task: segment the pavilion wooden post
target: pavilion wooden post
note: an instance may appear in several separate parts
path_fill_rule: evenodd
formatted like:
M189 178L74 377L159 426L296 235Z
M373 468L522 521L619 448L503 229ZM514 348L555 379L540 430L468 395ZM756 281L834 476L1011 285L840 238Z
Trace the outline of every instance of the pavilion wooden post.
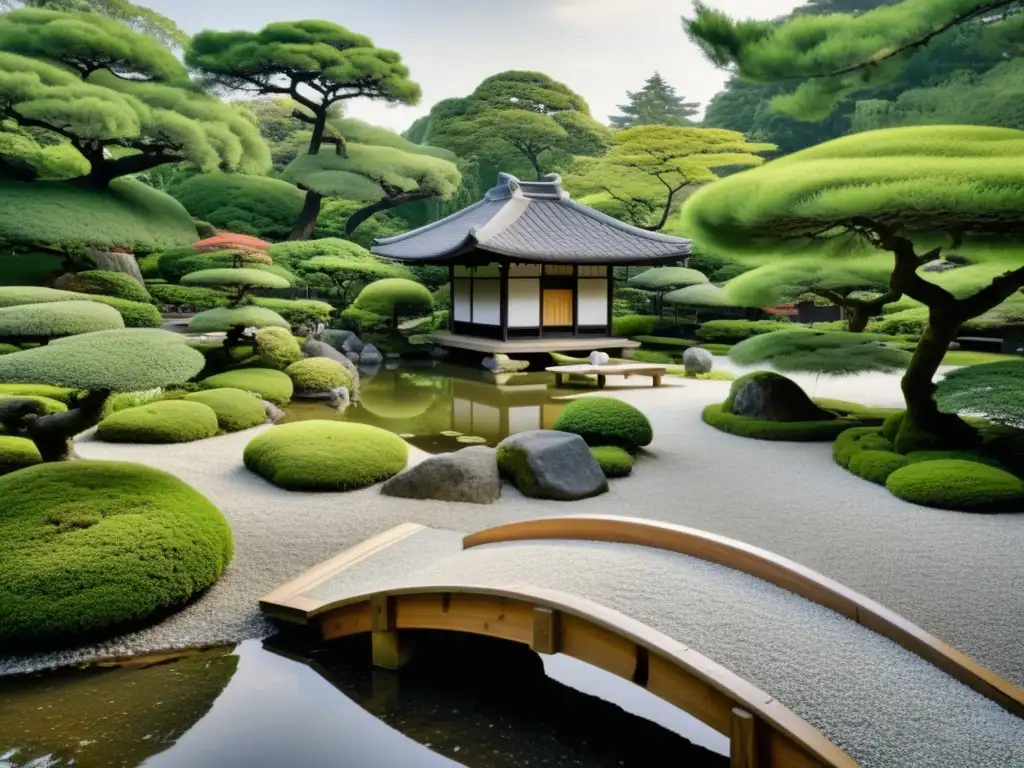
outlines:
M393 598L385 594L376 594L371 599L371 632L372 664L383 669L396 670L407 664L411 657L411 651L407 639L404 640L395 627L395 606Z
M756 737L756 720L752 714L740 708L732 708L730 726L730 768L760 768L761 764L759 758Z

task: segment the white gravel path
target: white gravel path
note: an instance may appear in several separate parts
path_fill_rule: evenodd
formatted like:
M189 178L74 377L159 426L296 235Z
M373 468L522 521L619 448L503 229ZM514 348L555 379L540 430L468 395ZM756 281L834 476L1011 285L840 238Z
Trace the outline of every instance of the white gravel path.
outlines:
M94 647L46 655L0 659L0 673L26 671L96 658L192 645L231 642L267 634L270 629L257 612L258 597L339 551L406 520L466 532L517 519L583 512L646 517L701 528L762 546L817 570L907 616L1020 686L1024 683L1024 515L980 516L926 509L899 501L885 491L845 472L831 461L829 444L767 443L726 435L700 422L702 406L723 400L729 383L670 380L671 386L629 388L610 385L604 394L631 402L650 416L657 437L630 478L613 482L610 493L578 503L545 502L526 498L507 486L500 502L490 506L406 500L380 496L376 488L348 493L314 494L279 490L245 470L240 460L245 444L263 428L191 444L172 446L128 446L81 440L82 456L139 462L175 473L212 499L232 522L237 555L223 577L203 598L157 626ZM889 375L819 380L815 395L879 405L899 405L898 379ZM815 377L795 377L809 390Z

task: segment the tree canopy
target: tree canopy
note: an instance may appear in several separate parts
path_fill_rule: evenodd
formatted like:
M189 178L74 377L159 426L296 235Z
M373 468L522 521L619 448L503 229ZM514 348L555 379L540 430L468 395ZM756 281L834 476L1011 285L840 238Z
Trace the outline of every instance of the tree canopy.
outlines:
M61 11L89 11L109 17L122 23L134 30L154 38L167 47L182 46L187 42L188 36L169 18L149 8L131 3L126 0L0 0L0 8L9 8L21 6Z
M774 145L749 143L741 133L726 130L660 125L642 125L615 132L610 150L599 158L580 158L566 183L583 196L600 193L608 197L603 201L586 200L643 229L661 230L678 204L680 193L690 187L716 179L715 168L754 166L762 164L765 160L757 154L775 150Z
M787 372L804 372L831 375L846 375L870 372L891 372L904 369L912 361L909 353L892 345L887 337L873 334L813 331L800 329L778 331L749 338L733 346L729 352L730 359L739 365L770 364L775 370Z
M644 125L662 125L683 126L692 125L699 121L692 119L699 113L700 103L687 101L676 92L659 73L655 72L651 77L646 80L643 87L637 92L627 92L628 104L618 106L621 114L610 117L610 123L615 128L621 129Z

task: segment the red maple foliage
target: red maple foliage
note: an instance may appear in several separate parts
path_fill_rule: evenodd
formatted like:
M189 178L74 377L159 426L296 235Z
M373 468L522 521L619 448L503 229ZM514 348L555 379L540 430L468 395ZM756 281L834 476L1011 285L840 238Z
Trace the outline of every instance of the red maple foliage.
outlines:
M272 243L247 235L232 233L223 233L201 240L193 244L193 248L199 253L215 251L231 250L254 251L265 252L271 248Z

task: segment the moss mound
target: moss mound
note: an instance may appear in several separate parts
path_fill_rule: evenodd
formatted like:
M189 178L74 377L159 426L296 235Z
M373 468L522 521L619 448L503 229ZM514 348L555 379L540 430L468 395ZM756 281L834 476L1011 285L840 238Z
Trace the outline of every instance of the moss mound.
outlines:
M348 370L340 362L324 357L312 357L293 363L286 368L285 372L291 379L297 392L324 392L341 387L352 388L354 381Z
M38 465L0 478L0 647L72 645L142 623L155 614L178 608L215 582L230 561L233 549L230 527L218 510L202 495L170 474L140 465L103 461L72 461Z
M854 474L868 481L881 485L885 485L888 478L892 473L911 463L909 458L888 450L880 450L867 449L858 451L852 455L848 465L849 470Z
M48 339L106 330L119 329L125 327L121 315L115 310L100 303L88 301L73 301L22 305L0 308L0 338L15 339Z
M10 307L31 304L66 302L93 302L111 307L120 314L125 327L161 327L162 317L156 307L151 304L127 300L111 296L90 294L44 287L24 286L0 286L0 307Z
M262 400L240 389L222 388L192 393L184 396L183 400L193 403L199 403L213 410L220 430L227 432L234 432L254 427L266 423L266 415Z
M77 290L85 293L102 295L140 303L149 303L152 299L147 289L131 276L125 273L102 270L90 270L76 273L72 278Z
M258 358L261 366L283 371L290 365L302 359L302 353L298 342L288 329L274 327L261 329L256 335L255 354Z
M161 444L166 443L183 443L212 437L218 433L218 417L212 408L198 402L186 402L182 400L160 401L115 412L102 421L97 427L96 438L105 442Z
M723 404L711 404L702 411L702 420L709 425L726 433L749 438L773 441L812 442L829 442L834 440L842 433L853 427L862 426L859 421L847 419L837 419L818 421L790 421L786 422L759 420L737 415L724 411Z
M594 446L590 450L606 478L616 478L628 476L632 471L635 461L632 455L618 446Z
M904 501L941 509L970 512L1024 511L1024 480L1001 469L971 461L945 459L913 463L898 470L889 476L886 485L890 492Z
M832 451L834 460L845 468L849 468L853 457L863 451L874 451L895 452L893 443L884 437L880 428L872 426L860 426L843 431L835 440Z
M32 441L24 438L0 435L0 476L43 462L39 452ZM0 530L2 530L2 522L0 522Z
M246 286L279 289L288 288L292 284L286 279L273 273L251 268L233 268L229 267L199 270L185 275L181 278L181 285L190 286Z
M238 174L211 173L197 175L173 187L171 192L191 214L220 228L275 240L287 237L302 208L304 195L296 186L274 178Z
M323 301L304 299L282 299L256 296L251 298L251 302L258 307L276 312L294 326L307 325L314 325L318 323L328 323L334 308L331 304Z
M201 312L192 317L188 326L190 333L210 333L228 331L235 327L254 327L258 328L275 327L290 329L291 324L274 311L254 306L244 306L240 307L218 307Z
M247 445L243 456L246 467L275 485L290 490L321 491L345 491L366 487L390 478L404 469L408 459L408 445L394 434L368 425L330 421L306 421L277 426L258 436Z
M29 396L40 397L55 400L68 405L75 394L75 390L43 384L17 384L5 383L0 385L0 396Z
M258 368L229 371L204 379L201 384L204 388L211 389L229 388L255 393L263 399L282 406L287 404L291 400L293 393L293 384L289 376L280 371Z
M653 430L647 417L635 407L617 399L600 397L586 397L571 401L557 418L553 429L580 435L590 445L615 445L631 451L649 445L653 438Z

